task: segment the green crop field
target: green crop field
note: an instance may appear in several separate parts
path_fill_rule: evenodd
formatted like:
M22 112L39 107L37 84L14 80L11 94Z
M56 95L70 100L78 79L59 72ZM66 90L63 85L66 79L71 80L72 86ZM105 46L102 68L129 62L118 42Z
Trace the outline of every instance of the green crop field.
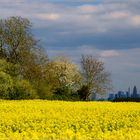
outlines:
M35 100L23 101L6 101L0 100L0 138L5 139L5 138L12 139L28 139L59 140L117 140L140 140L140 103L120 103L98 102L74 102L52 101Z

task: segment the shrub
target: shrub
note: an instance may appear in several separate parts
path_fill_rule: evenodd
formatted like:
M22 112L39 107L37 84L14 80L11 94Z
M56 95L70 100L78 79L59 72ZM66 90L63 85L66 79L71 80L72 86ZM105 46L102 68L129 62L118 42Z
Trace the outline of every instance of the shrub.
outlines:
M89 92L89 87L85 85L84 85L77 91L79 96L80 100L86 100L88 98L90 91Z
M56 88L54 93L57 95L70 95L71 93L71 89L69 87L66 86L62 87Z
M26 80L18 80L13 83L15 83L13 87L13 92L10 93L9 98L12 99L18 99L16 100L23 99L33 99L38 98L36 91L35 91L30 83Z
M42 83L42 85L41 83L37 89L38 95L40 99L52 99L53 94L52 85L46 83Z
M10 75L5 73L5 72L0 71L0 98L3 99L9 99L9 95L12 91L13 93L13 80Z
M72 95L57 95L55 94L51 97L53 98L49 98L52 100L56 100L69 101L79 101L80 100L78 96L76 95L70 94Z

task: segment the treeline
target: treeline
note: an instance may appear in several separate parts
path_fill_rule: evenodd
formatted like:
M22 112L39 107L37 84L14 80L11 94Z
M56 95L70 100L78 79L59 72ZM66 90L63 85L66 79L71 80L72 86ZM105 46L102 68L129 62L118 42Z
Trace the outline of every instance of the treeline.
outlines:
M112 101L113 102L140 102L140 98L134 98L128 97L130 98L117 98Z
M21 17L11 17L9 18L0 20L0 99L34 99L38 98L43 99L49 99L72 100L89 100L93 94L97 93L102 94L107 93L105 92L111 88L110 73L106 72L104 67L104 63L90 55L82 55L79 65L74 64L70 59L61 56L49 59L47 54L45 52L44 48L40 47L39 41L35 39L34 35L32 33L32 25L29 20Z

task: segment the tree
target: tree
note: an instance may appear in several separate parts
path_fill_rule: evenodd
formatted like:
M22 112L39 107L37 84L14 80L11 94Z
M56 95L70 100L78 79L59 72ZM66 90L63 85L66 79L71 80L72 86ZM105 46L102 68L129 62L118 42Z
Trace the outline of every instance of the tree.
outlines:
M90 92L89 89L90 88L86 85L84 85L77 91L80 98L80 100L81 100L85 101L88 97Z
M17 17L11 17L9 18L4 20L0 20L0 58L7 59L5 60L14 64L18 64L19 66L19 70L20 74L19 74L22 79L26 79L33 83L36 86L34 87L38 87L40 83L44 80L44 75L45 77L44 70L45 66L48 60L48 58L46 54L43 52L45 52L43 48L39 47L38 41L35 39L31 31L31 28L32 26L29 20L25 18Z
M19 75L19 65L8 62L4 59L0 59L0 71L4 72L8 74L12 77L18 77Z
M21 63L23 61L23 57L24 53L31 53L31 51L32 47L36 44L36 40L33 37L31 33L31 25L28 19L23 18L19 17L11 17L5 20L0 20L0 41L1 43L0 48L2 56L6 56L4 57L11 62L16 63Z
M38 96L35 89L33 87L30 83L29 81L25 80L18 80L14 79L13 84L14 82L13 87L13 88L12 92L9 93L9 99L19 100L22 99L34 99L38 98Z
M12 91L13 93L13 81L12 77L8 74L2 71L0 71L0 98L3 99L8 99L9 97L9 95Z
M79 83L81 78L80 75L79 70L76 64L73 64L68 58L62 57L57 57L57 58L53 60L48 63L46 68L47 70L46 75L48 82L48 84L54 85L52 86L55 91L57 90L59 94L60 92L63 93L60 91L65 91L65 92L70 90L75 91ZM66 92L65 94L67 94Z
M36 98L38 97L36 92L33 88L33 87L29 81L27 80L22 80L19 76L18 69L18 65L16 64L11 63L6 61L7 60L0 59L0 98L3 99L31 99Z
M81 59L81 68L82 72L81 70L82 78L82 85L83 85L81 89L86 89L84 88L85 86L88 90L85 91L90 91L85 94L87 95L83 95L86 97L86 101L92 93L94 94L98 93L99 94L105 94L107 90L110 90L111 88L111 84L110 75L109 73L105 71L104 63L102 62L90 55L83 55Z

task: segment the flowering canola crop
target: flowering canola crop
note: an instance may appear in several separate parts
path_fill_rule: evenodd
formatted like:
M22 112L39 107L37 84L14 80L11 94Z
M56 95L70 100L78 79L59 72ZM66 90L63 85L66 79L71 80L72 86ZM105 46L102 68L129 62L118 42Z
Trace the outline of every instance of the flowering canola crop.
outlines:
M120 103L98 102L74 102L52 101L33 100L23 101L6 101L0 100L0 138L12 140L13 139L19 140L21 139L52 140L140 140L140 103Z

